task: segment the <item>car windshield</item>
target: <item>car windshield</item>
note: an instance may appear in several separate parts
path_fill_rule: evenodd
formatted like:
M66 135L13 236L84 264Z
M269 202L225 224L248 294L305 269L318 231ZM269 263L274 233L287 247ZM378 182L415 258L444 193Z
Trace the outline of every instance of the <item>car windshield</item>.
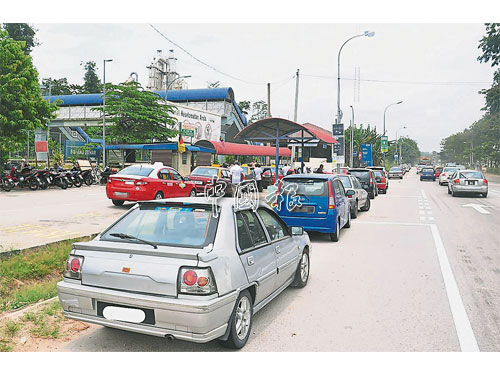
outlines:
M359 179L361 181L365 182L369 181L370 177L370 175L369 171L352 171L348 172L352 175L353 175Z
M242 167L243 172L244 174L248 174L249 172L249 167Z
M443 172L448 173L453 172L457 170L457 168L453 167L446 167L448 168L444 168Z
M383 177L383 175L382 171L378 170L374 170L374 173L376 177Z
M401 170L401 169L397 167L394 167L390 168L390 171L396 172L400 172Z
M460 178L473 179L483 179L483 176L481 172L471 171L467 171L465 172L461 172L460 174Z
M345 188L350 188L352 187L351 182L349 178L350 177L344 176L338 176Z
M192 176L209 177L213 177L218 175L218 169L216 168L198 167L194 169L191 174Z
M285 179L281 188L281 191L295 191L297 195L312 196L328 196L328 187L327 180L323 179L292 178L290 179Z
M101 237L101 241L126 242L135 242L133 241L121 239L111 235L119 233L131 236L160 245L190 247L202 248L213 242L217 225L217 220L212 213L211 206L199 205L185 205L179 204L163 205L143 203L139 208L132 210L118 222L107 230Z
M123 169L116 174L121 175L133 175L145 177L150 175L149 174L153 171L154 168L140 165L132 165L134 166L130 166Z

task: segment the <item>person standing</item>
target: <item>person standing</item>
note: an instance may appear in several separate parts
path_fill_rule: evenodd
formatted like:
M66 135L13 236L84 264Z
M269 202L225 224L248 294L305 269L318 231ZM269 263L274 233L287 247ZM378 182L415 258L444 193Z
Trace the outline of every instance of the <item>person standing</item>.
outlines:
M231 176L231 182L234 184L239 184L241 181L241 176L243 172L242 168L239 166L239 162L237 161L235 161L233 166L232 166L230 170Z
M282 169L284 177L285 176L287 175L290 168L291 167L287 164L285 164Z
M324 166L325 165L321 164L320 165L316 172L314 173L324 173Z
M261 192L263 191L262 180L262 170L260 167L261 165L257 163L255 168L254 169L255 177L257 184L258 191Z

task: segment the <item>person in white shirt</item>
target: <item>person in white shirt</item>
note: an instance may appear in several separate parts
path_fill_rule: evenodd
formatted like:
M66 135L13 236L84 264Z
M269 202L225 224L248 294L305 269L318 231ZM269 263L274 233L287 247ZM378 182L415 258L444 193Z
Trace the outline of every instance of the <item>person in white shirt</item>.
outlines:
M239 166L239 162L237 161L235 161L234 163L234 167L233 165L230 170L231 176L231 182L234 184L239 184L241 181L241 176L243 172L242 168Z
M285 164L282 169L284 177L285 176L287 175L289 170L291 167L287 164Z
M257 184L258 191L261 192L263 191L262 182L262 169L260 168L260 164L256 164L256 166L254 169L255 177Z

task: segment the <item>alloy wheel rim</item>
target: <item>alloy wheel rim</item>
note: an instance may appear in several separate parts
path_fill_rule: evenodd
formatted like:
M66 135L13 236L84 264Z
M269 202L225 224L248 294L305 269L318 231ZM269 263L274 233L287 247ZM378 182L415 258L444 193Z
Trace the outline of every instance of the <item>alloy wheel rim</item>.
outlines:
M159 200L163 198L162 197L161 194L157 194L155 198L155 200Z
M250 302L246 296L245 296L240 299L236 313L236 331L237 335L240 340L244 340L247 335L248 334L251 320Z
M307 280L309 271L309 266L308 257L306 253L304 253L302 257L300 266L301 278L302 282L304 282Z

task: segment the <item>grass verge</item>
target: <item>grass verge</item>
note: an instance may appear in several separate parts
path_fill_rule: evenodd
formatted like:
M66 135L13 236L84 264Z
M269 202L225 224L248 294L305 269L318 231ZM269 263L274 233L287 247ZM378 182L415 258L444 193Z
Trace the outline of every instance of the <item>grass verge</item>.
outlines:
M66 260L71 250L72 243L76 242L89 241L92 237L88 236L63 241L38 247L0 260L0 311L6 311L13 310L44 300L51 298L57 295L56 284L61 279Z

